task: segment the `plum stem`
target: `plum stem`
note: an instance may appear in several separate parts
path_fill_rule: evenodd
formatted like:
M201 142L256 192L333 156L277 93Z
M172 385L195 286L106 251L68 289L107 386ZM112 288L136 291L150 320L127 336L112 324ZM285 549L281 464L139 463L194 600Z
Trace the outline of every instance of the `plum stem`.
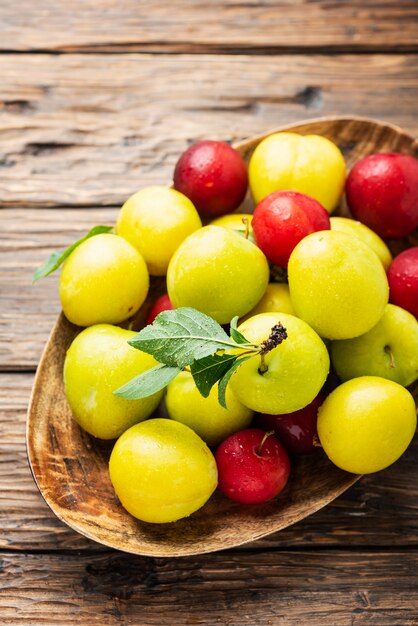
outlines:
M261 442L259 446L256 451L256 453L258 456L262 456L262 449L265 443L265 442L269 436L273 435L275 431L273 430L272 430L265 433Z
M384 348L385 353L389 355L390 361L389 365L391 368L395 368L395 361L393 353L389 345L386 345Z
M250 226L248 218L245 217L241 219L245 227L245 231L244 238L247 239L248 239L250 231Z
M258 370L259 374L263 375L264 373L268 371L268 367L266 363L265 362L265 355L262 351L260 354L260 364Z

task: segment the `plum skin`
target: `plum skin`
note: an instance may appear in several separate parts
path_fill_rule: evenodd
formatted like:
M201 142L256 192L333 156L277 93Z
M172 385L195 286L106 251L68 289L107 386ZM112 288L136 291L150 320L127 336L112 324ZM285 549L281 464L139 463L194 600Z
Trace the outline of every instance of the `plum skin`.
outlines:
M418 225L418 160L408 155L396 153L380 153L367 156L356 163L350 172L346 182L346 196L348 205L355 219L361 221L383 238L399 238L410 234Z
M241 155L228 144L218 141L205 140L196 143L189 147L180 157L175 167L174 176L174 188L189 198L201 215L211 217L220 216L236 210L245 197L248 185L248 178L246 165Z
M258 504L270 500L279 494L286 485L290 472L290 462L286 451L277 438L272 433L265 437L266 433L263 429L250 428L235 433L222 442L216 451L215 456L218 469L219 489L230 499L245 504Z
M286 267L291 253L300 240L309 234L317 231L330 229L330 221L328 213L320 203L307 195L292 191L277 191L268 195L256 206L252 223L255 241L271 263L282 267Z
M318 410L325 398L324 394L320 393L312 402L305 407L292 413L278 415L260 414L257 419L257 423L261 428L274 430L279 439L290 454L299 455L309 454L316 451L316 447L314 441L317 435L317 431L316 427Z
M418 245L408 249L396 256L389 268L388 275L390 302L403 308L418 318Z

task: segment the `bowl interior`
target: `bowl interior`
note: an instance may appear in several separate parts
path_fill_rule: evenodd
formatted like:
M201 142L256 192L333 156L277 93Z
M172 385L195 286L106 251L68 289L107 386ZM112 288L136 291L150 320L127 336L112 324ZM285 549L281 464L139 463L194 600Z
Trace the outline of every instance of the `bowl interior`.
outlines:
M280 530L315 512L333 500L360 478L345 472L332 465L321 451L293 462L289 483L279 497L263 505L247 506L235 504L216 492L205 506L190 517L171 524L157 525L143 523L130 516L119 503L110 482L107 465L112 445L94 439L80 429L73 419L65 398L62 377L63 362L70 343L80 329L72 324L61 314L51 333L38 368L29 408L27 426L27 442L28 456L34 478L46 502L59 518L80 533L103 544L132 553L153 556L180 556L204 553L237 546ZM418 156L417 142L398 128L369 120L345 118L332 119L327 118L278 129L306 134L320 134L335 142L343 152L348 168L358 159L374 152L397 151ZM235 146L247 160L264 135L240 143ZM154 280L148 300L148 306L163 288L164 280ZM135 320L136 327L140 327L146 314L147 304ZM240 210L252 211L253 206L248 196ZM408 245L407 241L398 241L394 244L397 252ZM343 202L338 214L348 214Z

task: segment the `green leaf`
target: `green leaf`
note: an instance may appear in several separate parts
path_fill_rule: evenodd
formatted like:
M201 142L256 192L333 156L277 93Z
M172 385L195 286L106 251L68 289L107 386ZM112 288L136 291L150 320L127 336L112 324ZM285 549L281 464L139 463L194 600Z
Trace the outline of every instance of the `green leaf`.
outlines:
M165 311L159 314L152 325L147 326L128 342L132 346L150 354L159 362L171 366L176 366L182 368L219 350L223 350L237 347L236 343L231 340L219 324L208 316L192 308L185 307L173 310Z
M224 354L222 355L215 354L196 361L190 365L191 372L196 386L203 397L208 397L213 385L222 378L239 356L237 355Z
M59 267L81 243L94 236L105 233L109 233L113 228L112 226L99 225L92 228L86 235L69 246L65 251L52 253L46 261L34 271L32 282L34 283L38 280L49 275L59 268Z
M221 379L218 386L218 400L223 408L227 409L226 400L226 389L231 377L243 362L255 355L250 355L237 358L230 368L229 368Z
M231 320L230 327L230 333L232 338L236 343L241 344L247 344L248 346L248 341L237 329L238 315Z
M132 400L143 398L151 395L166 387L171 380L172 380L180 373L181 369L177 367L171 367L160 364L131 379L128 383L127 383L113 392L117 396Z

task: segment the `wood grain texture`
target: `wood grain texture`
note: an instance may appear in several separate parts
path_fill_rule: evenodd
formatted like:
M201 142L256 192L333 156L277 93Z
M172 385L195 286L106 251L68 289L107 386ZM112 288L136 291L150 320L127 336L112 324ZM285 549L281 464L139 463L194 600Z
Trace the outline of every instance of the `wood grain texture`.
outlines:
M2 624L33 626L44 624L79 626L155 626L170 625L245 626L324 626L417 626L418 589L416 583L417 551L393 551L388 553L324 551L318 552L300 551L238 552L172 560L152 559L112 553L104 555L12 555L0 553L1 573L0 615Z
M32 273L54 250L64 249L74 241L84 235L95 224L113 224L117 213L117 209L52 209L36 210L12 208L14 209L0 209L0 370L34 370L39 360L43 346L60 309L58 293L58 274L53 275L32 285ZM28 323L31 329L28 334Z
M251 1L227 0L204 3L187 0L177 0L175 4L165 1L149 0L145 2L106 0L87 2L81 0L53 3L48 0L39 0L35 4L29 0L20 0L18 12L12 0L3 0L0 5L0 22L3 26L0 48L8 51L53 50L58 51L137 50L183 52L222 51L271 49L276 50L316 48L332 50L385 50L390 47L403 50L418 47L418 8L415 0L369 0L365 3L360 0L319 1L299 0L267 0Z
M287 547L310 548L344 547L348 544L352 547L418 547L418 488L416 459L418 455L418 435L404 456L394 465L383 472L365 477L327 507L293 526L252 544L248 544L244 549L261 548L270 549ZM0 374L0 513L0 548L21 551L103 550L103 547L71 530L54 516L41 497L30 473L27 460L25 442L26 412L33 380L33 374L10 374Z
M291 479L280 496L262 505L246 507L233 503L216 492L204 507L191 516L172 524L151 525L140 522L129 515L118 502L109 479L107 468L111 446L90 437L77 426L66 401L63 385L62 372L66 352L79 329L68 322L62 313L52 331L38 368L28 412L27 433L28 455L34 477L43 496L57 517L82 534L105 545L136 554L171 557L205 553L241 545L290 526L330 503L356 481L359 477L341 471L330 463L322 452L293 461ZM333 140L342 150L348 166L364 155L389 149L415 154L416 142L398 128L360 119L323 119L288 127L284 130L309 134L318 134ZM263 137L255 137L235 146L247 161Z
M141 186L152 184L164 184L170 180L175 162L188 143L203 138L239 140L297 120L333 114L363 115L397 123L416 135L418 127L415 111L418 98L418 55L257 56L163 55L132 54L114 55L0 55L1 95L0 114L0 205L40 206L69 205L118 205Z

